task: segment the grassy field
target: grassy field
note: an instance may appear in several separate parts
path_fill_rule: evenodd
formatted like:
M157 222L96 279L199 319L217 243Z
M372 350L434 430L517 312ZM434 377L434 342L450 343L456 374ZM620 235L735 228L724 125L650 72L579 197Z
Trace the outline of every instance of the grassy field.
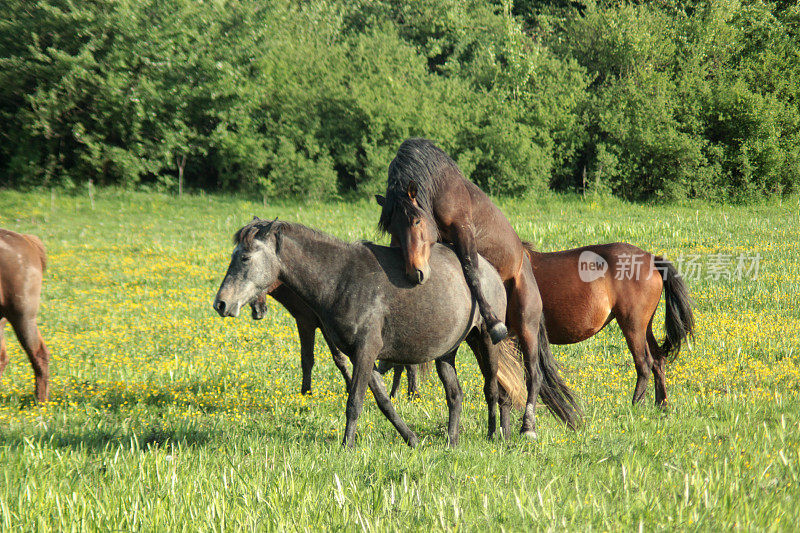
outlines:
M377 207L370 202L264 205L233 198L191 195L180 200L163 195L99 191L92 207L87 197L0 191L0 227L40 235L50 253L39 323L52 352L51 404L33 405L33 372L8 328L10 363L0 383L0 530L179 530L411 529L726 530L791 530L800 522L800 222L797 199L761 206L637 206L606 199L584 201L554 197L500 202L520 234L545 252L595 242L626 241L672 258L693 257L706 266L718 255L761 257L758 279L689 279L688 284L696 303L697 342L667 368L670 408L666 416L654 408L652 383L644 406L629 406L636 374L623 338L614 323L585 344L553 347L567 380L578 390L587 421L577 433L563 428L545 411L539 410L539 439L533 443L515 435L507 442L488 442L481 380L472 354L462 349L458 368L466 396L460 447L451 451L445 444L446 404L435 374L423 381L421 401L396 400L397 409L422 439L418 449L407 449L368 395L355 451L341 450L345 395L341 379L319 338L312 396L300 396L299 346L291 317L273 302L264 321L220 319L210 305L228 264L232 233L255 214L302 222L348 240L376 238ZM663 331L663 311L658 310L658 332Z

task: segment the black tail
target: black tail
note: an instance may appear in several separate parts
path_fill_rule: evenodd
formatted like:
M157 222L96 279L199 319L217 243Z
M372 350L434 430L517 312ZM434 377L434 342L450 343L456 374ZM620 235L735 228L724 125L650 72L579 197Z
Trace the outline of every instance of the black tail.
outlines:
M538 343L539 365L542 378L542 384L540 390L540 398L553 414L567 424L570 428L574 429L582 422L582 411L578 405L573 393L563 380L559 373L558 365L551 352L550 345L545 328L544 317L542 317L539 328Z
M694 318L692 308L693 303L689 295L688 289L678 271L671 262L657 255L654 259L654 264L662 274L666 306L665 317L665 324L666 336L659 349L662 355L673 360L679 353L683 340L694 335Z

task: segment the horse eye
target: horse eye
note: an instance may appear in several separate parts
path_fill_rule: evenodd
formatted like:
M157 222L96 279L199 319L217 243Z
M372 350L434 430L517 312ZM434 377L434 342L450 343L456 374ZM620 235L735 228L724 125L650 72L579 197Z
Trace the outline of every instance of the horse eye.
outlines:
M241 261L244 262L248 262L250 258L249 255L247 255L243 254L241 257Z
M415 219L413 223L413 226L419 226L421 223L421 219Z

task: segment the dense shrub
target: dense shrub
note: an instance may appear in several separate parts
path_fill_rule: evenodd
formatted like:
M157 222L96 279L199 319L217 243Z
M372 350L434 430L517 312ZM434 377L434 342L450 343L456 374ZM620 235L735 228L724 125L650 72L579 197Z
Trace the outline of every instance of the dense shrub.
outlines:
M517 195L546 188L607 190L631 199L701 197L742 199L797 190L800 167L800 9L794 3L733 0L694 2L674 0L647 2L436 0L314 0L310 1L86 0L3 0L4 19L0 21L0 173L6 186L78 186L91 180L97 184L239 190L266 196L323 197L350 191L369 193L381 189L388 164L403 138L422 135L434 139L457 160L467 176L492 193Z

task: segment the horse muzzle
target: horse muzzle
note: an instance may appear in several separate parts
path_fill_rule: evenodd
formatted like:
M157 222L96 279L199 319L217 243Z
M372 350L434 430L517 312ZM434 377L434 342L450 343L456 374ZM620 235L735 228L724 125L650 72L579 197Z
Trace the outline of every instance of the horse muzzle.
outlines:
M220 299L216 299L213 305L214 308L218 313L221 317L238 317L241 307L240 303L229 304L224 301Z
M410 271L407 271L406 274L409 281L414 284L422 285L427 281L430 276L430 266L427 264L420 268L414 268Z

